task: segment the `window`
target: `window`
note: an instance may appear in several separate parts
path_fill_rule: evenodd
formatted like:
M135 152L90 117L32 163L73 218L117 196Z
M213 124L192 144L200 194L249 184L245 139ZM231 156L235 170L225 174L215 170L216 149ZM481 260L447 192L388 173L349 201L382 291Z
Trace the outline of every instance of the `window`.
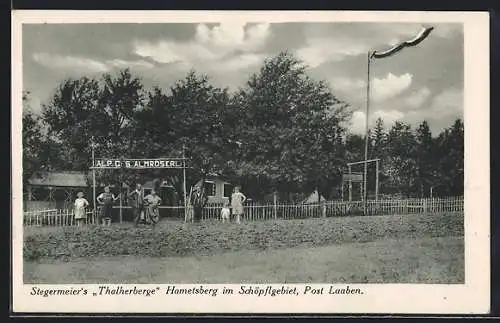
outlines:
M232 185L228 184L224 184L224 197L231 197L232 192L233 188Z
M207 196L216 196L216 187L215 182L209 181L205 181L205 188Z

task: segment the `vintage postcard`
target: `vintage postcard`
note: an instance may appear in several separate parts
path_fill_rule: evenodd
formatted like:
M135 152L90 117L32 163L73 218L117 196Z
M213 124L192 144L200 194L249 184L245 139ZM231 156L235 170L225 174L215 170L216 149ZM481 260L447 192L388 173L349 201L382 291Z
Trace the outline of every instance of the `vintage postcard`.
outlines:
M489 15L481 12L284 12L178 11L174 12L48 11L13 11L12 16L12 182L13 311L20 313L299 313L488 314L490 304L489 65Z

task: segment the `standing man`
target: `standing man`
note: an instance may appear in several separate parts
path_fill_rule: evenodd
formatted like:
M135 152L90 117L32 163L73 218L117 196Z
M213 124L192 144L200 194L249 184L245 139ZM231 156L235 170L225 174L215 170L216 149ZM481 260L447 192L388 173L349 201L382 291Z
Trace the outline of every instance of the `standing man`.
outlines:
M139 183L136 185L136 189L128 194L128 197L132 199L131 204L133 212L135 225L136 227L141 219L141 214L144 210L144 200L143 196L142 187Z
M205 193L204 185L204 181L202 181L195 189L191 198L191 204L193 205L194 217L194 222L200 222L202 215L203 208L204 208L208 200L208 199Z

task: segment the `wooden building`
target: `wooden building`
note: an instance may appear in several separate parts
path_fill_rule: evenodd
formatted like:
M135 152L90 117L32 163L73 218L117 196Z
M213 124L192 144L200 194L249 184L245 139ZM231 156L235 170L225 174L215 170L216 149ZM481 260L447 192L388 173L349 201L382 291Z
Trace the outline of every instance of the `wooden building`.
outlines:
M59 172L40 172L35 174L28 180L28 184L25 189L24 208L25 211L33 210L54 209L72 209L76 194L80 191L84 192L85 197L92 206L92 199L93 189L91 183L92 178L90 173L75 171L61 171ZM98 185L96 194L100 194L103 190L104 185ZM123 188L127 187L125 183Z
M234 186L223 178L219 176L210 176L205 179L205 188L208 199L208 203L223 203L224 201L228 201L232 193ZM196 183L196 186L200 184L201 180Z

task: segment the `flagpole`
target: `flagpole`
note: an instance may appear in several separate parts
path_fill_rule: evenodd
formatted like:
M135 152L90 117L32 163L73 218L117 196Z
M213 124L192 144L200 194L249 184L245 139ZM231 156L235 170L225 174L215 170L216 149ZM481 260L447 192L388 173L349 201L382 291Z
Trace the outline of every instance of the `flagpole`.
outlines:
M412 39L404 41L385 51L374 51L372 52L368 51L367 60L367 65L366 110L365 137L364 167L363 190L364 213L366 216L367 210L367 162L368 158L369 128L369 116L370 94L370 71L371 59L374 58L378 59L391 56L400 51L404 48L416 46L422 42L426 38L427 38L434 28L431 26L426 27L424 26L418 35ZM377 163L377 172L376 195L376 199L378 199L378 161Z
M368 150L369 134L368 136L369 130L369 116L370 94L370 73L371 53L372 52L368 51L367 56L367 83L366 92L366 111L365 132L365 136L364 159L364 166L363 187L364 213L366 216L367 206L367 170Z

